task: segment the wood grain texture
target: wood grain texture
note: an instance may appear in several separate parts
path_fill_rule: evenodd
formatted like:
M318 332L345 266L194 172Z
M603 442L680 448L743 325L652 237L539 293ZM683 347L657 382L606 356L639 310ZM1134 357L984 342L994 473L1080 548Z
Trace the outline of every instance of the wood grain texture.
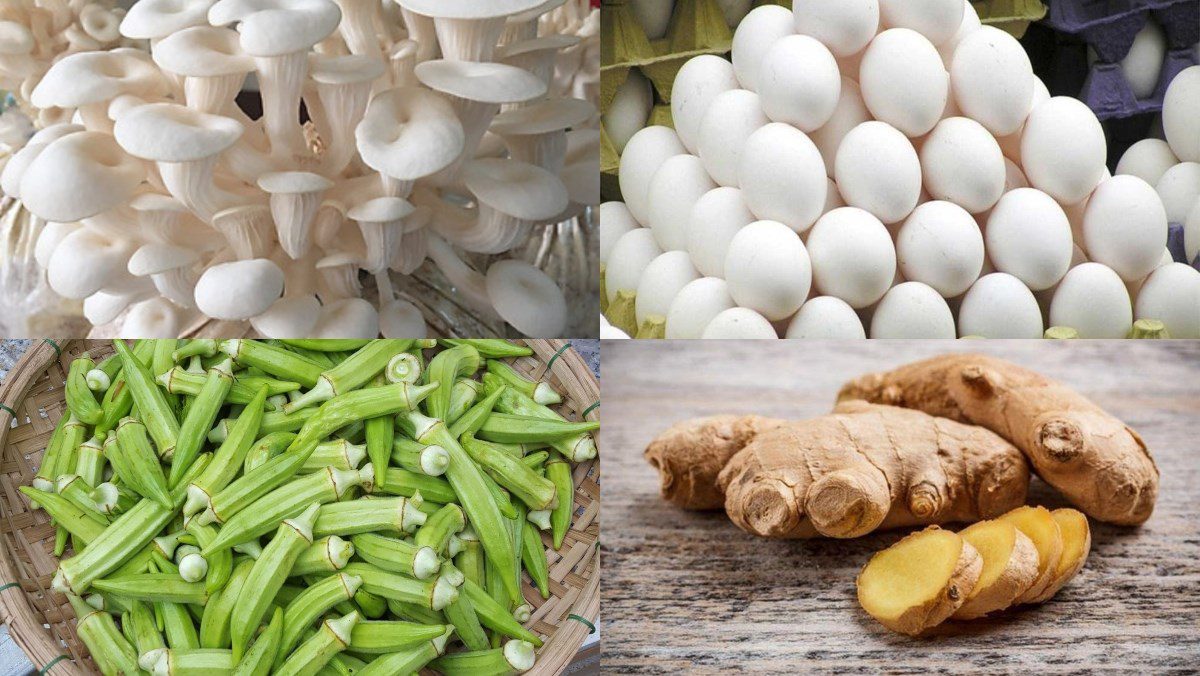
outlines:
M605 618L604 669L617 673L708 673L730 670L785 673L813 671L862 672L1077 672L1101 670L1194 671L1200 667L1200 341L910 341L812 342L604 341L606 423L602 431L605 463L602 605ZM855 597L854 578L871 553L898 541L904 531L875 534L856 540L772 541L751 536L735 528L722 512L696 513L677 509L658 498L658 475L641 457L647 443L670 424L689 417L735 412L802 419L827 413L845 379L950 351L976 351L1008 359L1070 384L1137 430L1145 439L1162 473L1155 514L1138 530L1093 523L1093 550L1084 570L1050 602L971 622L949 622L928 638L914 639L891 633L862 612ZM1067 504L1053 489L1035 478L1029 502L1055 507Z

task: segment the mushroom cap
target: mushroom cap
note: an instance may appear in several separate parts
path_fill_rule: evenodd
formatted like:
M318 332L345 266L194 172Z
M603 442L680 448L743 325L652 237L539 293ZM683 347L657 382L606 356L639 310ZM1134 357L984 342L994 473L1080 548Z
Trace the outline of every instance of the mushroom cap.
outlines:
M416 87L401 87L382 92L373 98L355 132L356 144L363 160L369 167L386 175L401 180L413 180L436 173L452 163L462 151L465 142L463 128L449 103L435 93Z
M121 335L131 338L172 338L178 336L181 328L179 314L174 305L165 298L155 297L132 305L128 310L122 323Z
M488 295L498 314L506 321L524 334L531 337L549 337L563 335L567 319L567 308L565 298L560 288L550 277L536 267L522 261L504 260L494 263L488 270L486 279Z
M556 98L540 101L526 106L501 113L494 118L489 129L496 134L503 136L544 134L577 126L592 118L597 110L589 101L573 98Z
M306 51L336 30L341 20L341 11L337 4L328 0L219 0L211 8L208 15L209 23L218 26L239 22L240 44L246 53L259 57L279 56Z
M547 89L546 84L539 78L526 70L505 64L488 62L482 63L439 59L420 63L415 68L415 75L425 85L434 90L467 100L495 104L519 103L545 96Z
M481 202L503 213L520 219L534 221L552 217L563 211L568 206L568 196L566 188L560 179L546 170L531 164L515 160L490 158L468 162L465 166L463 176L466 187Z
M517 23L531 21L537 19L543 14L564 5L566 0L544 0L536 6L530 9L508 16L506 21L510 23Z
M409 301L398 299L385 303L379 310L379 322L381 333L385 338L394 338L421 339L427 336L427 328L424 318L419 308Z
M378 313L372 304L361 298L349 298L336 301L322 308L321 315L311 335L317 338L374 338L378 336Z
M121 94L131 94L145 98L164 96L169 92L169 87L160 70L151 60L149 54L139 50L122 48L108 51L81 52L69 55L55 63L36 86L30 96L30 101L36 108L73 108L88 104L111 100Z
M63 137L48 145L25 170L20 182L20 195L26 207L37 216L49 221L70 222L94 216L128 202L145 175L144 167L139 161L125 153L109 135L99 132L78 132Z
M529 11L544 4L546 0L491 0L484 2L477 0L396 0L402 7L418 14L435 18L462 19L483 19L508 16Z
M134 252L128 262L127 268L130 274L140 277L160 273L194 264L199 258L197 254L189 249L169 244L157 243L150 243L142 246Z
M261 314L269 308L281 295L284 283L284 273L274 262L263 258L236 261L215 265L205 270L196 284L194 293L197 306L202 312L212 318L230 320L246 320Z
M283 171L269 173L261 175L257 181L258 186L266 192L272 194L310 193L322 191L333 187L334 183L325 177L315 173L300 171Z
M36 40L29 28L20 23L13 21L0 21L0 55L21 55L30 54L36 45Z
M126 152L143 159L166 162L185 162L201 160L219 154L234 144L244 131L242 125L232 118L205 113L175 103L155 103L138 107L122 115L114 125L114 136Z
M194 26L166 36L152 47L152 56L155 63L165 70L178 75L194 77L211 77L249 73L255 70L254 59L243 53L240 47L238 33L232 29L208 26Z
M549 51L556 51L574 46L582 41L581 37L573 35L552 34L515 42L498 48L495 55L496 59L503 62L509 58L534 52Z
M130 7L120 25L120 33L129 39L156 39L164 37L186 28L206 24L209 10L215 0L141 0Z
M384 74L385 66L381 59L363 55L349 55L335 56L313 55L309 59L309 77L319 84L334 85L347 85L365 82L373 82Z
M320 315L321 307L315 295L280 298L265 311L249 320L253 327L266 337L283 338L310 335Z
M406 217L415 210L414 206L405 199L385 196L372 199L357 205L349 210L348 217L359 222L383 223L395 221Z
M40 144L46 144L70 134L81 131L87 130L83 125L64 123L60 123L48 126L38 131L27 141L27 145Z

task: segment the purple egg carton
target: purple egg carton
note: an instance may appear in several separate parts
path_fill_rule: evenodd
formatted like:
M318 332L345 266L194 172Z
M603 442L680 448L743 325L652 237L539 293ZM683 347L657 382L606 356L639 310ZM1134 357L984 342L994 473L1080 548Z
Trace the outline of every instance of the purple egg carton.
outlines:
M1183 49L1200 42L1200 0L1052 0L1044 22L1056 30L1078 36L1093 48L1102 63L1117 63L1126 56L1137 34L1152 15L1163 28L1169 50Z
M1174 262L1188 264L1200 271L1200 253L1191 262L1187 261L1185 246L1184 225L1176 223L1168 223L1168 231L1167 248Z
M1160 111L1166 91L1170 83L1179 72L1193 65L1197 65L1194 53L1189 47L1168 52L1164 61L1158 84L1150 97L1138 100L1120 68L1120 63L1096 63L1092 65L1084 82L1080 97L1096 114L1100 120Z

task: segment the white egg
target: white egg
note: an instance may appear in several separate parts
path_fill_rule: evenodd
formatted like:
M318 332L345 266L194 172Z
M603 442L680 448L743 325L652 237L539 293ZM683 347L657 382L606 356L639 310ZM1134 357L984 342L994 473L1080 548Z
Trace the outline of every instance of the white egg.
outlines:
M599 337L604 340L621 340L631 338L625 332L610 325L602 325L600 328L600 332Z
M759 70L763 57L776 40L794 33L793 16L790 10L778 5L763 5L752 10L744 17L734 32L731 49L732 63L736 74L742 88L752 91L757 91Z
M1020 164L1021 160L1020 147L1024 123L1021 128L1011 134L995 137L1005 157ZM1034 82L1034 93L1030 108L1031 110L1051 98L1048 90L1041 80L1035 77ZM1027 120L1029 110L1025 112Z
M990 26L983 26L963 38L956 48L950 69L950 76L958 105L965 115L979 122L996 136L1004 136L1018 131L1029 112L1034 93L1034 76L1029 58L1021 44L1011 34Z
M963 14L959 26L951 38L937 46L940 54L947 69L951 66L953 55L958 45L964 37L978 29L982 25L977 12L969 0L963 0Z
M632 7L635 16L645 31L649 39L656 40L664 37L668 29L675 0L633 0Z
M869 121L859 125L846 134L837 152L834 177L843 198L849 205L867 210L885 223L895 223L905 218L917 204L921 191L921 169L916 151L907 137L885 122Z
M655 240L651 231L644 227L631 231L622 236L613 247L606 269L605 279L607 296L610 303L614 301L619 291L636 292L643 272L648 264L662 253Z
M997 270L1014 275L1033 291L1049 288L1058 282L1068 270L1072 253L1072 235L1070 223L1062 208L1049 196L1038 190L1030 188L1020 188L1004 195L992 211L986 225L985 244L988 255Z
M806 301L787 326L786 338L813 339L862 339L866 338L862 322L852 307L841 299L829 296L817 296Z
M874 339L887 338L918 338L951 339L956 337L954 319L946 300L932 288L920 282L908 281L891 288L874 309L870 324L870 337Z
M668 251L658 256L645 267L639 282L635 303L635 315L639 326L653 317L664 321L674 299L682 288L699 276L685 251Z
M777 339L778 335L769 321L761 315L753 310L747 308L735 307L721 312L706 326L701 336L705 339Z
M1041 338L1043 334L1043 321L1040 307L1033 293L1014 276L998 272L983 276L974 283L962 298L958 312L958 330L960 336L981 336L985 338Z
M713 98L722 92L740 88L730 61L711 54L703 54L688 60L679 71L672 86L670 105L673 125L681 141L690 153L697 154L700 123Z
M941 117L948 97L949 76L935 47L921 34L905 28L893 28L880 33L868 46L863 57L858 78L863 99L868 109L875 118L891 125L910 137L922 136L930 131Z
M805 0L793 5L794 25L796 33L814 37L826 45L835 56L842 57L853 55L864 49L877 32L880 12L878 0Z
M1076 203L1088 195L1105 175L1106 143L1103 130L1096 116L1084 103L1071 97L1059 96L1047 100L1034 108L1027 119L1021 141L1021 162L1030 184L1065 204Z
M1200 162L1189 162L1185 161L1168 169L1158 181L1155 188L1165 208L1168 221L1174 223L1181 223L1185 222L1192 207L1200 196Z
M740 22L750 10L752 6L752 0L716 0L722 11L727 25L732 28L737 26Z
M622 153L630 138L638 131L644 127L653 105L652 83L636 69L630 69L627 78L618 88L607 110L602 114L602 123L618 154Z
M1136 319L1155 319L1163 322L1171 338L1190 339L1200 338L1200 271L1186 264L1173 262L1154 270L1143 283L1137 296L1134 315Z
M1200 199L1197 199L1184 224L1185 256L1187 262L1195 262L1200 254Z
M606 263L617 240L631 230L641 227L633 217L624 203L613 201L601 203L599 210L599 238L600 262Z
M627 145L621 157L619 168L619 185L622 196L630 212L637 221L643 225L648 225L648 193L650 181L663 162L670 157L687 152L674 130L668 127L656 126L647 127L636 133Z
M686 236L688 252L696 268L705 276L724 277L724 263L730 241L741 228L756 220L744 202L742 193L738 188L718 187L702 196L695 204L690 215Z
M740 166L741 151L750 135L769 122L762 111L758 94L744 89L736 89L720 93L712 100L701 122L698 140L699 155L710 176L720 185L737 186L737 172Z
M684 154L668 158L650 180L648 195L648 224L662 250L687 250L687 228L692 208L701 196L716 187L705 170L700 158Z
M983 237L975 221L968 212L953 203L942 201L931 201L917 207L905 221L896 238L896 257L904 279L926 283L947 298L957 296L967 290L979 276L985 258ZM815 270L817 259L813 253Z
M1084 213L1082 227L1084 247L1092 260L1107 265L1126 281L1141 280L1156 267L1167 241L1167 220L1166 213L1155 189L1141 179L1133 176L1115 176L1101 182L1091 196Z
M843 74L838 102L830 119L820 128L810 134L810 138L818 148L824 161L827 175L833 177L836 154L842 140L849 131L864 122L872 119L862 99L858 83Z
M777 40L764 56L760 68L758 89L764 113L773 121L789 123L805 132L810 132L824 125L832 116L840 96L841 79L836 61L827 48L814 38L802 35L791 35Z
M807 247L812 266L815 287L820 294L840 298L854 308L862 308L878 301L889 288L896 270L896 251L888 231L878 219L867 211L851 207L842 207L822 216L813 227L807 238Z
M1100 263L1088 262L1072 268L1062 280L1055 291L1050 307L1049 316L1049 325L1074 328L1081 338L1125 338L1132 327L1132 309L1129 295L1124 283L1114 271Z
M701 337L706 326L720 313L735 306L725 281L716 277L703 277L690 282L679 291L671 305L667 315L665 334L666 339L693 339Z
M725 264L726 279L731 296L739 306L752 309L772 321L783 319L794 313L808 296L812 278L809 256L803 243L797 234L783 224L771 221L757 221L741 229L731 240Z
M827 180L822 159L816 147L804 133L789 125L781 123L771 123L760 128L747 139L743 148L738 180L746 204L759 220L771 220L781 222L799 233L807 230L819 217L826 198Z
M973 213L979 213L991 208L1005 191L1005 159L993 136L979 123L964 117L951 117L941 121L924 140L919 154L923 177L923 186L933 199L950 201Z
M1162 113L1162 127L1165 138L1175 155L1182 161L1200 162L1200 65L1187 67L1172 79L1164 98Z
M1150 97L1157 87L1167 49L1166 38L1162 28L1153 17L1149 17L1142 29L1137 33L1127 54L1120 62L1120 68L1135 97L1141 100Z
M911 29L920 33L934 44L941 44L952 38L961 24L964 11L962 3L958 0L880 0L881 25L888 28L899 27Z
M1157 184L1162 175L1169 169L1180 162L1165 141L1155 138L1148 138L1138 141L1129 147L1116 165L1115 174L1137 176L1153 186Z

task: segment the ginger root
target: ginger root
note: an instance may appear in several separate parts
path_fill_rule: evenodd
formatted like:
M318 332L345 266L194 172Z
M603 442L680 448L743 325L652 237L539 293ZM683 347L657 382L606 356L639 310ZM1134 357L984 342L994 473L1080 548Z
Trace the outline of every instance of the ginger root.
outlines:
M861 400L919 410L930 414L985 427L1021 448L1043 480L1063 493L1088 516L1113 524L1140 525L1151 515L1156 499L1159 474L1148 450L1136 432L1075 391L1055 381L1011 363L991 357L976 355L946 355L900 367L890 372L865 375L843 386L838 401Z
M979 552L983 560L983 566L979 581L966 601L953 615L953 619L973 619L1010 606L1033 585L1038 575L1038 552L1030 538L1009 522L1001 520L980 521L958 533Z
M977 520L997 516L1024 503L1029 480L1028 463L1017 449L988 430L909 410L860 402L845 402L831 415L793 423L759 418L706 418L677 424L648 446L645 457L660 471L664 498L690 509L716 508L722 495L726 512L734 523L750 533L777 538L858 537L882 528Z
M1038 558L1037 576L1031 585L1016 599L1016 603L1035 603L1050 597L1044 594L1056 580L1057 569L1063 548L1063 541L1060 528L1048 509L1044 507L1023 506L1001 516L1000 520L1009 522L1028 537L1032 542L1037 552Z
M910 534L892 546L875 554L864 567L857 580L858 599L863 609L887 628L900 633L915 636L944 621L963 605L979 580L984 563L978 551L966 540L953 532L930 526L924 530Z

